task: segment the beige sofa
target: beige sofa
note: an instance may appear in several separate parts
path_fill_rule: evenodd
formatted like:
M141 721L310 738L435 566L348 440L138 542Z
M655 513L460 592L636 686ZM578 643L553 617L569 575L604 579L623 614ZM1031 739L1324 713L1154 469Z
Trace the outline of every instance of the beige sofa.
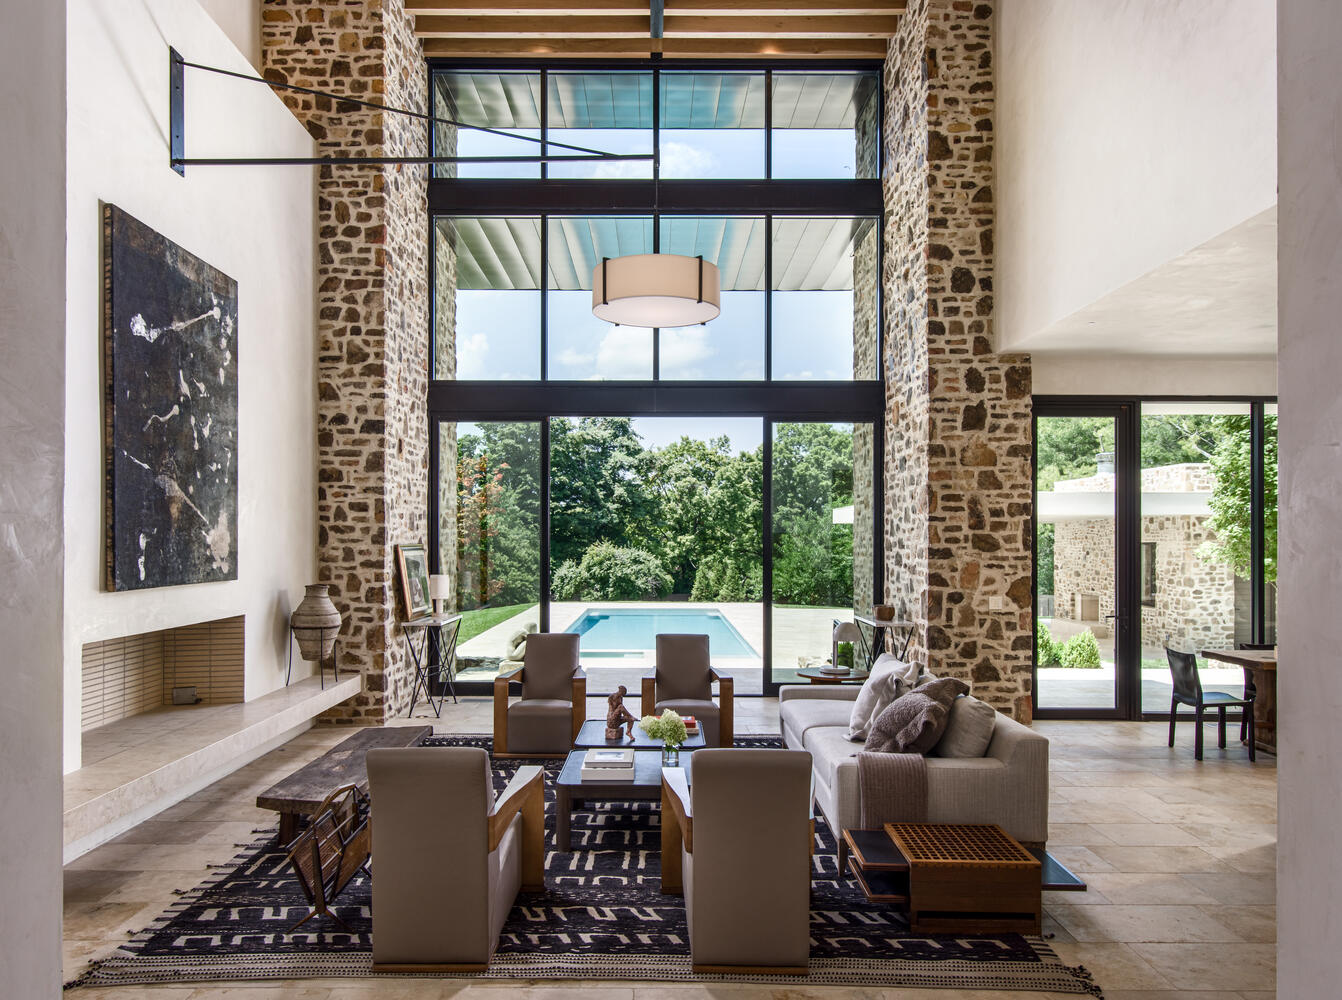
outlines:
M928 821L942 823L995 824L1026 845L1044 845L1048 834L1048 739L999 713L986 754L981 758L927 757ZM863 746L846 738L852 706L861 687L854 685L780 687L780 721L783 740L788 748L809 750L813 758L814 793L817 805L838 842L840 869L846 869L846 851L840 830L859 826L860 804L856 755Z

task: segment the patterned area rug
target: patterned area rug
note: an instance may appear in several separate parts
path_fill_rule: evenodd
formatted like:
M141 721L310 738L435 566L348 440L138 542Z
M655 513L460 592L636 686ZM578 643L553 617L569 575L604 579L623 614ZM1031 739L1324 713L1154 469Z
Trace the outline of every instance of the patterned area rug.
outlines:
M1085 968L1064 966L1042 939L1015 935L964 937L912 935L901 915L866 901L853 882L838 878L834 837L817 817L818 844L813 868L810 971L805 977L702 975L691 970L683 901L660 893L659 811L653 802L607 805L573 814L574 851L554 850L553 807L547 808L546 894L519 896L485 978L685 981L1014 990L1101 995ZM268 833L107 959L96 962L66 988L179 982L376 976L371 970L370 877L360 875L343 893L335 910L352 930L346 933L317 918L292 935L285 932L307 909L284 856ZM551 783L563 761L494 761L494 782L501 790L521 763L543 763L547 774L546 802L554 802ZM492 747L490 737L432 737L432 745ZM738 746L780 746L777 738L737 738Z

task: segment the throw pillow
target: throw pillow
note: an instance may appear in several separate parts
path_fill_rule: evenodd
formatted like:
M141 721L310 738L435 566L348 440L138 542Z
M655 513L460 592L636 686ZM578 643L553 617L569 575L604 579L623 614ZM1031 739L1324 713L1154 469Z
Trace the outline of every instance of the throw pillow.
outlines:
M994 731L997 713L991 706L969 694L956 699L949 710L946 728L940 740L931 751L931 755L952 758L980 758L985 755Z
M861 687L851 713L847 738L852 741L865 741L871 721L896 697L897 676L906 669L905 665L886 654L880 657L873 666L868 679Z
M968 689L963 682L949 678L933 682L895 700L872 723L869 736L864 749L869 752L926 753L941 740L949 714L949 705L958 694L966 693Z

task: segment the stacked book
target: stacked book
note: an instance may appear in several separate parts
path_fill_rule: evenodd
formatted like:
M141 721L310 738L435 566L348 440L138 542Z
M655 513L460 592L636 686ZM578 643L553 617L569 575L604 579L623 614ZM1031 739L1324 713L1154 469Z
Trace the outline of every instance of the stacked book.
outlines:
M608 749L589 749L583 760L580 777L584 781L598 781L627 782L632 781L634 773L634 750L630 748Z
M682 720L686 727L687 735L693 736L699 732L699 728L697 720L694 716L684 716Z

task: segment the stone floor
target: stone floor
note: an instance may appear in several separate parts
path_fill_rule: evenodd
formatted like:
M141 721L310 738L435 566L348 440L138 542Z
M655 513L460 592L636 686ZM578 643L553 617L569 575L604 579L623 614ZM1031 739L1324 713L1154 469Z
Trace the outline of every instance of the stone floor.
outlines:
M1241 746L1218 752L1210 729L1205 762L1194 763L1188 726L1174 751L1165 746L1165 726L1157 723L1038 722L1034 727L1051 739L1051 850L1091 885L1086 894L1050 894L1045 903L1053 946L1066 963L1087 965L1110 1000L1223 1000L1274 998L1276 781L1274 757L1263 755L1251 766ZM206 874L206 865L226 862L255 828L274 819L252 805L257 792L342 739L346 731L316 728L67 866L65 878L65 973L69 979L90 959L107 953L175 901L171 890L191 887ZM426 980L367 981L327 980L278 983L164 986L77 991L78 998L203 1000L469 1000L519 997L534 1000L893 1000L1042 1000L1054 994L917 990L583 983L468 984ZM487 698L463 698L460 705L447 705L438 732L489 732L493 710ZM737 733L777 733L777 702L770 698L737 701ZM588 715L598 716L603 707L593 700Z

